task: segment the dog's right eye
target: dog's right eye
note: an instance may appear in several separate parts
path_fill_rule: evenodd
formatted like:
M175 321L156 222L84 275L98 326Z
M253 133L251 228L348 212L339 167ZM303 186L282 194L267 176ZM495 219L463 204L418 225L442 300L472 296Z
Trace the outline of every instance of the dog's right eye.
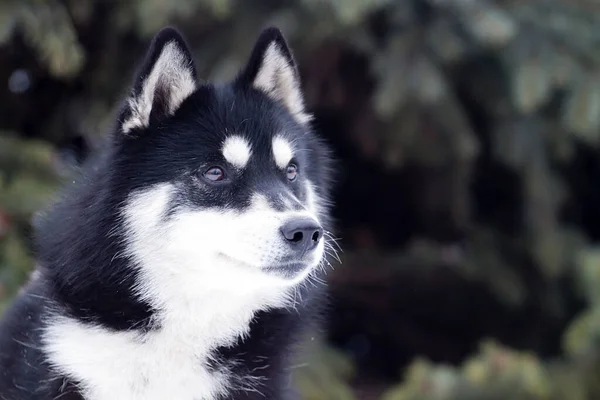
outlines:
M217 167L210 167L204 174L204 175L208 180L213 181L219 181L223 180L225 176L224 172L221 168Z

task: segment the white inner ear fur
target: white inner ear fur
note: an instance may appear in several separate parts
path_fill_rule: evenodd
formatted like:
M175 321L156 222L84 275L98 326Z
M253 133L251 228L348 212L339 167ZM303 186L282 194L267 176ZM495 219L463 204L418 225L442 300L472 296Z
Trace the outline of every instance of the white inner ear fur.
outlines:
M238 168L244 168L247 164L252 154L251 147L247 140L240 136L234 135L236 136L231 136L226 139L223 144L222 151L223 155L228 162Z
M264 92L274 100L282 102L295 119L302 124L308 123L312 118L305 110L304 103L299 81L296 76L292 67L275 42L270 44L265 53L259 70L253 83L253 87Z
M140 92L133 95L127 102L132 114L122 123L122 132L127 133L133 129L147 127L149 124L149 120L155 95L158 88L165 89L167 93L167 112L172 115L186 98L192 94L196 88L196 84L190 63L186 56L173 40L164 46L151 71L145 79Z
M282 169L286 168L293 157L293 151L289 141L285 139L280 136L275 136L272 142L272 146L273 156L275 160L277 166Z

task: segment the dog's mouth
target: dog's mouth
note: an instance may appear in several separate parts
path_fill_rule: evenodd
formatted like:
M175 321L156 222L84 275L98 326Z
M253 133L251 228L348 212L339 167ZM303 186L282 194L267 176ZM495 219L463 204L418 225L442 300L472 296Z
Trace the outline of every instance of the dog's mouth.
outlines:
M301 263L297 262L295 263L290 263L281 265L265 267L261 269L266 272L276 274L289 279L297 277L300 274L307 269L311 267L311 265L307 263Z
M312 268L312 263L307 261L285 260L281 260L271 265L263 266L256 266L232 257L224 253L219 253L219 256L228 261L240 267L257 269L268 273L272 273L289 279L294 278L306 270Z
M218 257L228 262L241 267L250 268L255 268L252 264L239 260L221 252L217 254Z

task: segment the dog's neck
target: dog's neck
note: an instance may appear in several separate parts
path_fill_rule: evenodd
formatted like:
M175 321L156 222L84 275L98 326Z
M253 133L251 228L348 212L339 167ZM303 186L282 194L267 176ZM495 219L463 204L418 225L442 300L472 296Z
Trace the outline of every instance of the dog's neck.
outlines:
M218 349L231 347L241 340L249 339L251 323L258 312L276 308L282 309L293 305L293 287L288 288L255 290L239 287L237 291L225 287L209 288L210 282L203 284L192 279L178 287L167 281L162 288L153 288L149 291L161 301L153 316L153 329L145 332L137 330L115 331L103 327L62 316L52 316L48 318L49 324L44 333L44 343L51 362L58 371L79 382L92 398L108 398L101 388L116 388L116 392L132 394L130 387L137 387L153 399L177 394L182 398L191 398L190 393L209 399L241 385L248 385L243 379L253 379L251 375L245 378L233 377L231 367L237 363L236 358L216 359ZM117 369L123 371L123 375L113 373ZM186 387L187 382L195 382Z
M210 287L210 280L204 285L196 284L192 279L185 284L173 287L173 292L163 286L159 297L162 301L157 312L157 321L161 330L182 340L193 338L204 350L198 349L198 351L207 352L219 346L227 346L248 334L250 323L257 312L277 308L292 308L294 304L293 288L275 287L254 288L250 289L237 285L226 288L222 287Z

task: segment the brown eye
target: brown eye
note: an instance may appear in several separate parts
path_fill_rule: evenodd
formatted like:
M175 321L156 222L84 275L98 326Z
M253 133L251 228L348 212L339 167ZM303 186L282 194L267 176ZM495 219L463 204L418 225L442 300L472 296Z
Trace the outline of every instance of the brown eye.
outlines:
M220 181L224 179L224 173L222 169L218 167L211 167L205 172L204 176L208 179L212 181Z
M297 175L297 167L293 164L289 164L286 169L286 173L288 180L293 181L296 179Z

